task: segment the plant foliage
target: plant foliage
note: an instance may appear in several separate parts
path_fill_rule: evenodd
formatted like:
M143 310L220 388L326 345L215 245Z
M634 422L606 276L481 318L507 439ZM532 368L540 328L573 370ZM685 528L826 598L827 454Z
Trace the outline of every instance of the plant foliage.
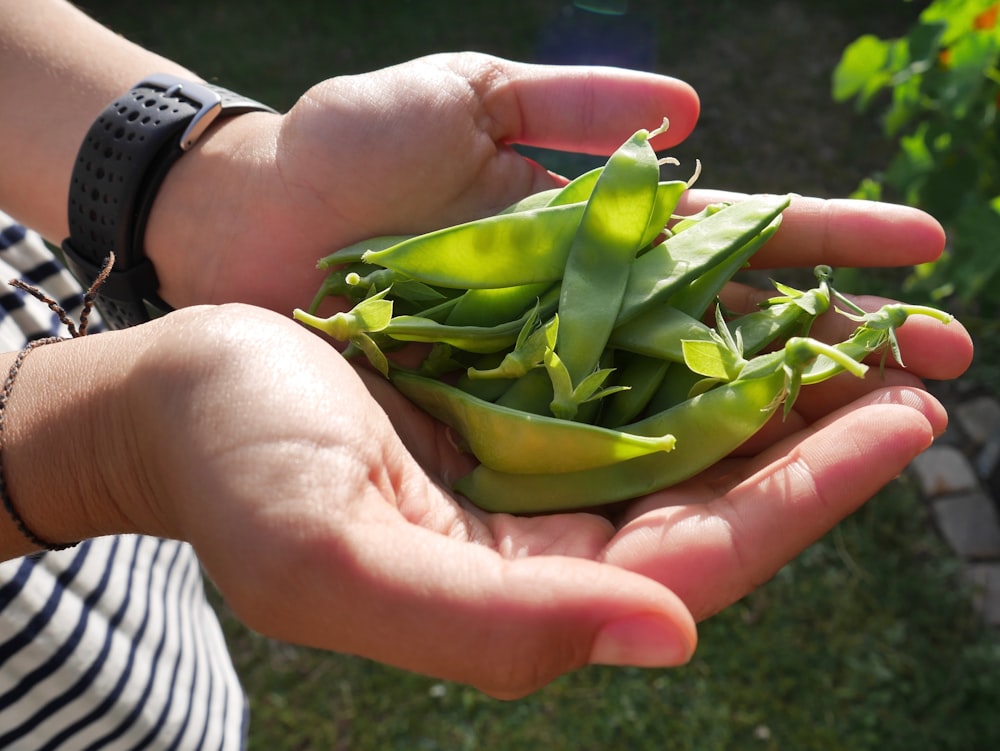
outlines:
M934 0L923 10L907 35L888 40L871 35L861 36L846 48L833 74L833 97L839 101L852 100L861 112L880 106L884 134L897 145L896 154L884 171L864 179L854 195L877 200L886 196L921 208L936 217L947 229L950 242L941 260L917 268L908 281L908 292L936 301L953 297L970 310L987 315L1000 309L1000 255L996 245L1000 232L1000 149L996 127L1000 105L1000 23L1000 3L987 0Z

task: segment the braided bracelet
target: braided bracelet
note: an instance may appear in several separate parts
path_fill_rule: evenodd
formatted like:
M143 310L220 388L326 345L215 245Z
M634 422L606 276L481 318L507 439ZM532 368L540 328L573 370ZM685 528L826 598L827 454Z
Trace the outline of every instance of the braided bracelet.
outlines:
M11 396L16 378L27 356L35 349L43 345L64 341L64 337L53 336L31 341L20 351L11 366L0 393L0 499L7 513L23 536L33 544L45 550L54 551L75 547L79 542L63 543L53 542L33 531L18 511L11 497L4 464L4 430L6 422L6 409ZM90 316L98 289L107 277L114 262L114 254L109 254L101 273L84 295L79 327L74 324L65 311L55 300L47 296L37 288L20 280L10 280L9 284L30 294L48 305L70 332L72 339L86 335Z

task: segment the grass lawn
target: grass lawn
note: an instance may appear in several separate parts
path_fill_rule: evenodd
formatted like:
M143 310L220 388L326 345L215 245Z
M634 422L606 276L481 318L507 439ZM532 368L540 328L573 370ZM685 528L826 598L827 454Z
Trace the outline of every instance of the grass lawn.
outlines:
M669 672L592 668L564 678L525 700L502 704L462 686L421 678L358 659L294 648L255 636L223 613L235 658L253 702L252 748L279 751L297 749L573 749L872 749L984 751L1000 747L1000 649L973 616L957 565L932 532L924 508L905 481L890 487L755 593L701 627L701 649L690 666ZM625 17L589 15L557 0L326 2L315 0L179 0L154 7L121 0L84 0L82 5L113 28L233 88L286 109L307 86L328 76L362 72L435 51L473 49L525 60L609 62L651 68L687 79L702 94L703 120L693 137L673 153L685 164L703 160L702 185L755 192L794 192L825 196L847 196L861 177L885 164L889 153L874 124L830 100L829 75L844 46L863 32L889 36L906 30L922 4L849 0L701 0L697 3L633 2ZM571 155L544 154L549 166L570 174L588 165Z

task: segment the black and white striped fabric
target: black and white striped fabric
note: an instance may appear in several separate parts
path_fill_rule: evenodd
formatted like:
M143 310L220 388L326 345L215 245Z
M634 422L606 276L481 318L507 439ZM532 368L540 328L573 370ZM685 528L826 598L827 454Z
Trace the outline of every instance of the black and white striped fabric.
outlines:
M115 536L87 541L74 548L0 563L0 750L23 751L114 749L237 749L245 747L247 720L245 696L233 668L218 620L205 597L201 571L193 550L185 543L142 536ZM48 306L4 283L18 277L38 287L58 301L76 321L83 302L80 288L37 235L0 213L0 344L5 352L17 350L34 338L67 334ZM98 333L101 324L95 315L88 331Z

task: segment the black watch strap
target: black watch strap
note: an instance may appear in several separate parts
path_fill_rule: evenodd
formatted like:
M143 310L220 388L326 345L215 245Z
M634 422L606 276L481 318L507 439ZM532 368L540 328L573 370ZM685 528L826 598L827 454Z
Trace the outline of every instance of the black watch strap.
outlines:
M213 85L195 83L167 75L157 75L143 80L107 107L87 132L73 169L68 206L69 237L61 244L68 268L87 289L99 275L111 251L115 253L115 265L98 292L97 307L111 329L136 325L170 308L158 296L159 285L155 269L143 250L143 240L150 210L158 190L170 167L188 150L218 117L253 111L275 112L272 108Z

